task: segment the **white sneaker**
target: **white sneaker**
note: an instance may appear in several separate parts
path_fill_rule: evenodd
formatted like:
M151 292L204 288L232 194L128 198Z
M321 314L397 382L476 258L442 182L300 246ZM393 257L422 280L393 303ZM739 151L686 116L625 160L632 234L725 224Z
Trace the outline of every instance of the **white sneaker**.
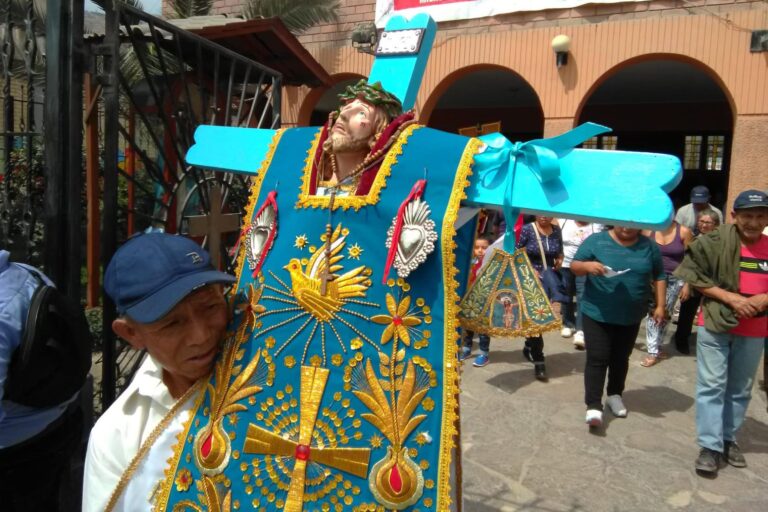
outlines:
M584 335L583 331L577 331L574 335L573 342L574 346L579 349L585 349Z
M564 338L568 338L572 336L574 332L572 328L567 327L563 327L561 330L561 336Z
M611 395L607 397L606 404L614 416L623 418L627 416L627 409L623 402L621 395Z
M589 427L601 427L603 422L603 415L602 411L594 409L589 409L586 414L586 418L585 420Z

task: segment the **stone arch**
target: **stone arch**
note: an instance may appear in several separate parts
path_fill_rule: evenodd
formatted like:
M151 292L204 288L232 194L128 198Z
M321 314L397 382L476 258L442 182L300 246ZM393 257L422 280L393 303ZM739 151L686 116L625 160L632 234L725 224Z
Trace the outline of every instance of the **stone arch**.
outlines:
M502 132L514 138L526 139L540 137L543 132L544 121L543 110L540 97L527 80L514 70L504 66L486 63L467 66L459 69L445 76L429 95L420 114L420 123L453 132L461 123L470 124L502 121Z
M337 94L337 89L341 89L351 82L366 78L365 76L354 73L339 73L331 76L331 85L318 87L311 89L303 101L298 113L297 122L298 126L310 126L313 115L319 104L328 98Z
M677 156L683 164L683 180L670 194L677 207L688 202L690 189L697 185L706 185L712 193L712 203L721 208L727 199L733 131L736 118L736 109L733 96L717 73L702 62L683 55L667 53L652 53L625 60L609 69L592 85L581 101L575 117L575 124L591 121L610 126L615 132L594 139L584 146L600 149L613 149L665 153Z

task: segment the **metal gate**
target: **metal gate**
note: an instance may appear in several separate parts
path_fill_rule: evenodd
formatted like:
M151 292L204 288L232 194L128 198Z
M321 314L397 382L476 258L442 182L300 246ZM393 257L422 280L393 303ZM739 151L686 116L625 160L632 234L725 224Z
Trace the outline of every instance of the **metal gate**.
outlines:
M83 35L83 0L1 0L0 5L0 227L0 247L9 248L15 259L42 266L66 293L96 307L88 317L101 324L101 392L96 408L108 406L135 369L140 356L115 339L110 328L115 315L114 306L101 292L101 274L118 246L134 233L150 229L185 233L212 248L223 269L231 269L239 222L248 197L248 179L238 175L207 172L184 164L197 125L206 124L276 128L280 125L281 74L166 21L147 14L120 0L97 0L105 9L105 29ZM229 221L230 229L200 230L198 220L211 214Z

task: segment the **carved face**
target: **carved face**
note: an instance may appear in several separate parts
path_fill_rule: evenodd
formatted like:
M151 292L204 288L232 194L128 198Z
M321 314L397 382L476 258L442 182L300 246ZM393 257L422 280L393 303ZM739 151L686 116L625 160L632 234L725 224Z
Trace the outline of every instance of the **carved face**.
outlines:
M359 99L355 99L341 107L340 113L331 130L332 149L333 153L356 152L369 149L369 142L374 135L379 113L377 108Z

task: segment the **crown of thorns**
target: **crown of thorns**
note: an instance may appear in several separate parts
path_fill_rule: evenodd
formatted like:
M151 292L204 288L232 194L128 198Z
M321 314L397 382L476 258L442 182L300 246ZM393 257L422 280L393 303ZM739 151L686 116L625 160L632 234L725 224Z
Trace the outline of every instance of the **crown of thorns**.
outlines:
M370 104L383 109L391 120L402 114L402 105L399 99L390 93L385 91L380 82L369 84L365 79L361 79L358 83L349 86L337 97L344 103L351 101L355 99L360 99Z

